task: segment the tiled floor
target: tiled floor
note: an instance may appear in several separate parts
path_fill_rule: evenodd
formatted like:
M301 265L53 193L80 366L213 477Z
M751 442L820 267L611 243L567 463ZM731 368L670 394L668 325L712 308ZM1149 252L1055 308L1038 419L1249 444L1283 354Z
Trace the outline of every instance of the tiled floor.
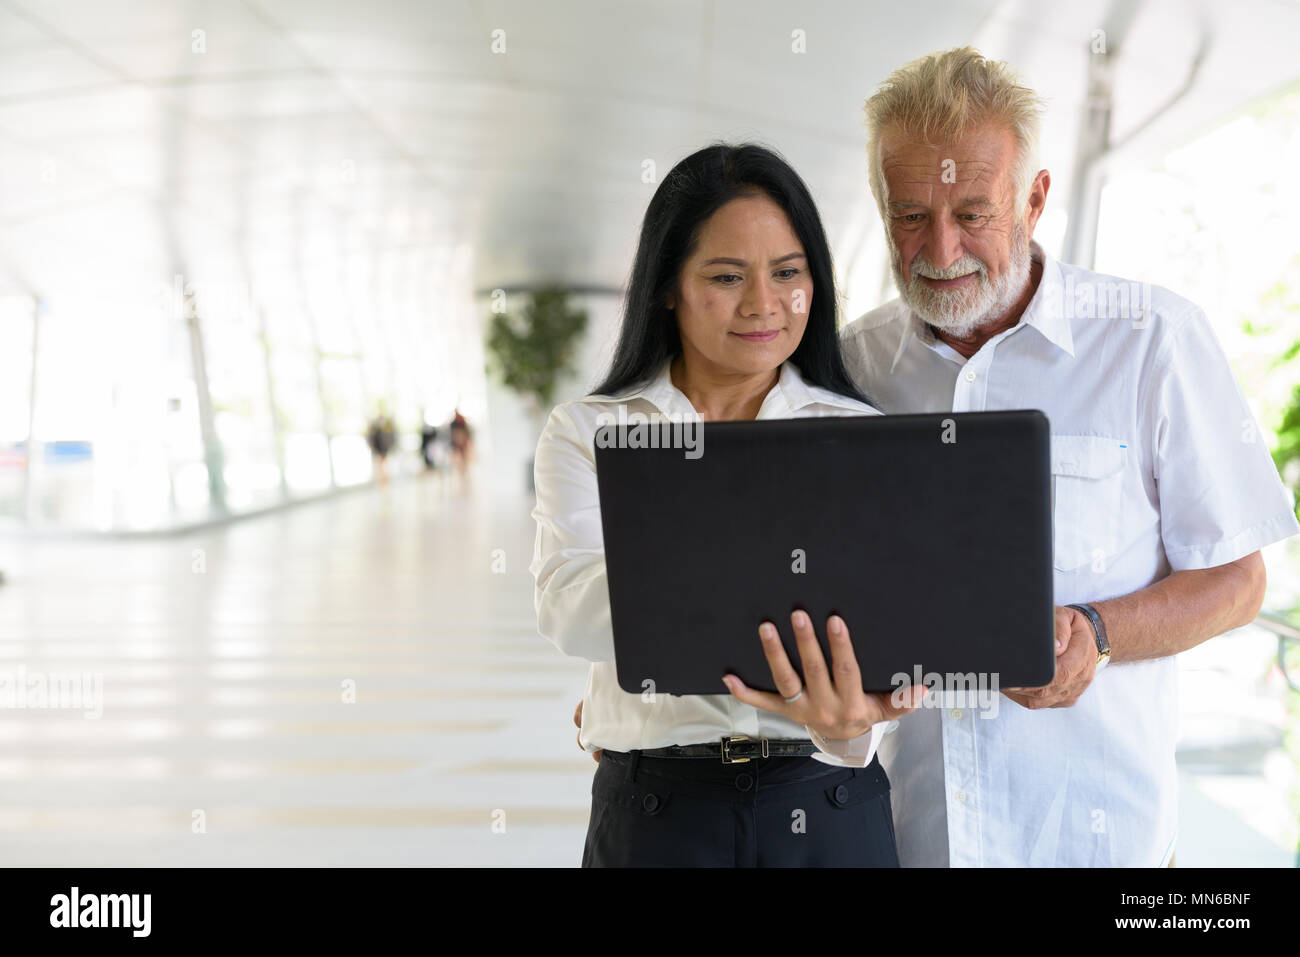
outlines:
M529 572L533 530L526 496L455 492L436 479L412 478L181 537L124 540L0 538L0 674L35 679L86 673L102 676L102 718L83 717L84 708L0 708L0 865L576 865L580 860L594 764L577 750L570 716L585 683L586 663L563 657L536 633ZM1262 805L1286 807L1258 769L1183 768L1179 866L1291 866L1293 849L1259 834Z
M576 749L571 714L585 682L586 664L563 657L536 633L529 570L533 528L525 498L509 503L449 491L439 480L413 479L182 537L145 540L0 540L0 673L25 668L25 677L102 674L102 718L86 718L82 708L0 710L0 865L252 864L257 865L574 865L580 860L593 763Z

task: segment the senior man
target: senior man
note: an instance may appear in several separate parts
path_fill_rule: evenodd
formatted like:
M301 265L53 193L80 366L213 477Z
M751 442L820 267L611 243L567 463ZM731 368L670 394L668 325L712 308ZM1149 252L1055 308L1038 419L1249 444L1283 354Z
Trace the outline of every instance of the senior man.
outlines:
M1047 688L1005 690L1015 705L983 717L965 708L925 708L901 720L882 737L879 725L857 740L875 742L890 779L900 861L906 866L1168 866L1177 833L1177 653L1254 619L1264 597L1265 571L1259 549L1299 531L1292 506L1203 311L1176 294L1057 262L1031 240L1050 186L1050 174L1036 166L1040 101L1001 65L967 47L922 58L898 70L866 104L871 185L883 218L900 298L862 316L842 333L848 367L862 389L887 413L1039 408L1050 418L1054 506L1054 575L1058 652L1055 681ZM795 706L745 689L732 692L749 703L832 723L844 701L818 701L811 685ZM831 761L857 763L874 748L821 741ZM944 581L935 581L935 601L943 601Z

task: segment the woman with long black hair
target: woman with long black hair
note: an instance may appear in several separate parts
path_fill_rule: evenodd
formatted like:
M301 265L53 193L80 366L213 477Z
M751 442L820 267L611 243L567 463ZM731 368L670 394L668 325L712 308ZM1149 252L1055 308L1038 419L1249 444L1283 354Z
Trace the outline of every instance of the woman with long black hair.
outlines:
M646 211L611 369L590 396L554 408L537 446L535 470L537 538L533 563L539 630L565 653L592 661L582 707L580 743L599 755L583 865L814 866L897 866L887 778L873 754L884 723L909 710L852 687L858 727L838 738L846 724L817 728L798 719L810 698L825 694L825 667L805 659L809 697L791 668L777 674L777 711L761 710L728 695L640 695L623 692L616 679L594 455L597 420L625 404L628 414L698 415L705 421L877 414L850 380L840 357L831 256L818 213L805 184L779 155L757 145L712 145L681 160L659 185ZM791 618L802 654L815 646L814 623L800 611ZM848 647L848 626L835 615L826 624L833 653ZM771 661L775 633L768 624L760 631Z

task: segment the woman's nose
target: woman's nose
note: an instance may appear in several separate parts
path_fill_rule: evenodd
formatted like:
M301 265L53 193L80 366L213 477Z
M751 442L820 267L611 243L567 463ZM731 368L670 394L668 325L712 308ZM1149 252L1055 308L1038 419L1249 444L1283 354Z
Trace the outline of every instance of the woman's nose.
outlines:
M770 282L765 279L760 279L747 285L746 295L742 303L742 315L760 317L776 315L779 311L780 301L776 291Z

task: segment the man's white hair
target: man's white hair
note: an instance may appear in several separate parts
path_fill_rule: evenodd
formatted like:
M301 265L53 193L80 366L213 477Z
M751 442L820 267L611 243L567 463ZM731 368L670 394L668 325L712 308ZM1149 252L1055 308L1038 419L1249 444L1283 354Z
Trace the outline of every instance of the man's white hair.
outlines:
M1024 86L1006 63L987 59L970 46L924 56L896 70L866 102L865 109L868 137L869 183L884 219L886 215L880 141L883 130L895 128L928 144L950 143L975 127L990 121L1003 124L1013 135L1017 144L1017 158L1011 174L1016 193L1016 213L1021 213L1038 170L1038 149L1042 100L1032 90Z

